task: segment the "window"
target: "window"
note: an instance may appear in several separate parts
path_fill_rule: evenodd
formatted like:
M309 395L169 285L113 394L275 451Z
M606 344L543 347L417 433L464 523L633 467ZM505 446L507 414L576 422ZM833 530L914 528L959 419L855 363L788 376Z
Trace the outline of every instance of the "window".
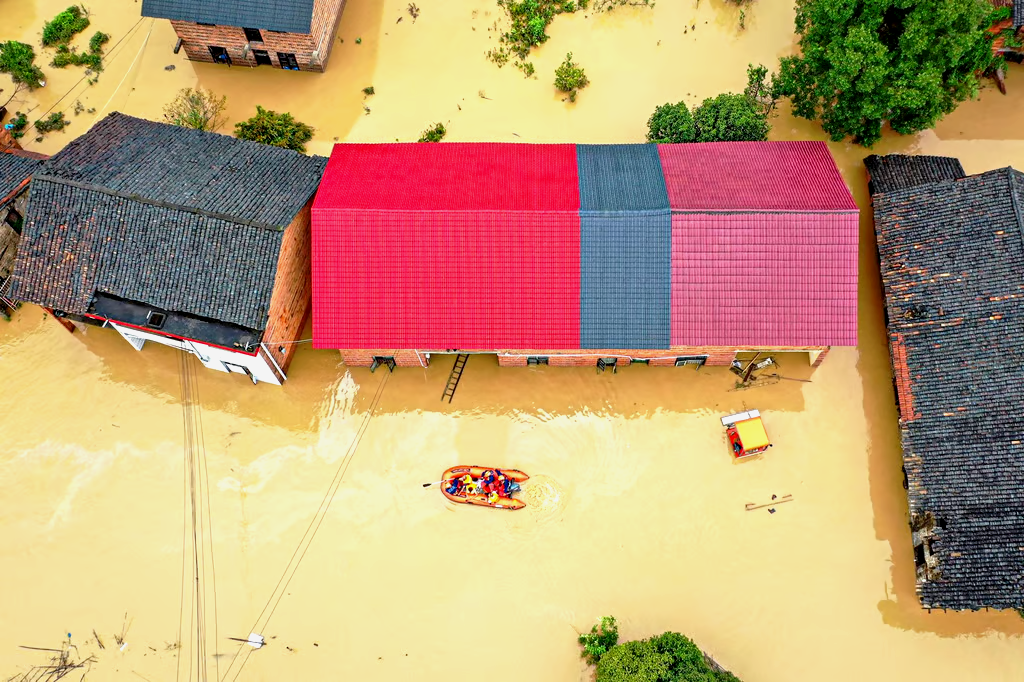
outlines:
M703 366L707 360L707 356L682 356L675 359L675 366L678 367L690 365L696 365L697 369Z
M527 365L530 366L548 365L549 358L545 356L531 356L527 358Z
M216 46L209 46L208 48L212 58L215 63L222 63L231 65L231 59L227 51L224 47Z
M278 52L277 54L280 65L282 69L291 70L300 70L294 53L284 53Z
M396 366L396 363L393 356L373 356L373 361L370 367L371 373L375 372L376 369L381 366L387 366L389 370L393 372Z
M247 41L252 42L263 42L263 38L259 29L247 28L243 28L245 35Z
M162 328L166 320L166 314L154 311L150 311L147 316L147 326L157 329Z
M12 208L8 212L4 220L9 225L10 225L14 232L20 235L22 232L23 218L20 213Z

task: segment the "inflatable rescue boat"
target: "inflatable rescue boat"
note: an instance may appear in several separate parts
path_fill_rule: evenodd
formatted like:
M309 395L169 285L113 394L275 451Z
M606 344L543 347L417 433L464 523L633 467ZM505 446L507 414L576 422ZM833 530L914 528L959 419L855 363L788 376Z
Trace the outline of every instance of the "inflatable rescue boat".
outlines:
M525 507L526 503L510 496L520 490L519 484L529 479L528 475L521 471L512 469L500 469L477 466L457 466L445 470L441 484L441 489L444 496L453 502L502 509L517 510ZM503 475L508 481L507 492L499 489L497 499L492 503L482 487L484 482L481 478L488 472ZM469 490L462 482L467 475L472 478L472 484L477 489Z

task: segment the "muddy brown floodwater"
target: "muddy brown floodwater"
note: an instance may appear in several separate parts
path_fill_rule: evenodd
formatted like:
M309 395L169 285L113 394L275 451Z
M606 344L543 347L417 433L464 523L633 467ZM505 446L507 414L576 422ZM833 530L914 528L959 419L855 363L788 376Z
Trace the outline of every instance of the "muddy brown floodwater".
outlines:
M812 374L805 358L783 360L784 375L812 379L735 392L727 372L630 367L614 375L560 368L498 369L492 357L473 357L451 406L439 402L450 363L439 357L430 369L374 374L341 366L335 353L302 348L284 388L247 385L237 377L199 371L216 579L216 614L209 614L210 670L226 674L238 639L249 636L356 436L359 444L326 516L262 632L269 646L250 652L238 680L446 680L456 670L485 662L489 680L585 680L590 675L579 659L574 636L604 613L618 616L626 639L673 629L686 633L746 681L1021 680L1024 622L1015 613L928 614L917 605L875 251L860 147L829 145L862 209L860 348L838 349ZM94 27L112 34L107 69L94 87L80 81L81 71L46 68L49 85L19 105L68 110L73 126L27 147L52 152L112 109L155 119L178 88L198 84L228 95L230 123L248 117L258 104L289 111L318 129L311 151L328 154L332 141L412 140L432 121L445 121L451 140L638 142L654 105L741 89L747 62L771 64L794 48L793 9L783 0L759 0L740 32L737 11L720 1L659 3L656 9L555 18L548 43L533 58L540 78L528 81L510 66L499 70L484 59L498 14L494 2L422 0L415 24L398 0L349 0L327 75L190 64L172 53L174 36L167 22L139 19L139 2L105 0L91 3ZM83 655L96 655L88 680L176 680L183 537L183 442L177 354L161 346L137 353L109 330L70 335L34 307L27 306L0 328L0 413L4 414L0 459L0 675L10 676L44 662L47 654L18 646L55 647L70 634ZM873 151L950 154L962 159L968 172L1024 163L1024 68L1010 67L1007 97L990 87L931 131L910 137L887 135ZM513 515L451 506L425 484L459 461L522 468L535 476L523 493L531 506ZM730 460L718 416L752 406L762 410L775 446L765 458L736 465ZM2 35L37 44L41 22L64 7L67 0L5 1ZM563 103L550 86L552 70L569 50L593 81L574 106ZM774 121L773 139L824 139L817 125L791 118L785 108ZM774 513L744 510L775 495L794 496ZM128 622L125 648L112 642Z

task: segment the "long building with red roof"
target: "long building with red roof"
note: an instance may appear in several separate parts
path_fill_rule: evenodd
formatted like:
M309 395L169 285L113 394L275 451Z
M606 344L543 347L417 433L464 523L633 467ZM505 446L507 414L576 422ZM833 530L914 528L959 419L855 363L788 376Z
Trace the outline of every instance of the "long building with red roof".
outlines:
M346 364L424 365L437 353L495 352L501 364L623 365L638 359L654 364L729 364L740 351L810 351L816 365L831 347L857 344L858 210L824 142L752 142L672 145L604 145L475 143L335 145L312 210L314 347L339 349Z

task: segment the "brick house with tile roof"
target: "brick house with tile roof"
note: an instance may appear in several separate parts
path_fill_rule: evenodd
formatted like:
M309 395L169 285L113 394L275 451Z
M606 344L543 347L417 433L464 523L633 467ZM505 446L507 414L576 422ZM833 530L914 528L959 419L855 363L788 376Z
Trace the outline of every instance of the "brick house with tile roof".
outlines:
M251 0L243 3L218 0L142 0L142 16L169 19L178 37L175 53L184 48L189 60L222 64L256 66L265 65L289 70L321 72L325 70L346 0Z
M1020 410L1019 387L1024 381L1024 281L1019 264L1024 260L1024 174L1009 167L967 177L956 158L892 155L867 157L884 294L917 575L917 593L924 607L962 610L1024 608L1024 512L1024 419Z
M427 365L432 354L457 352L496 353L501 365L623 365L638 361L655 365L730 364L741 351L809 351L816 365L832 345L856 345L858 210L823 142L771 142L679 145L379 144L337 144L313 207L314 347L339 349L347 365Z
M208 368L248 375L253 382L282 383L310 309L309 224L311 202L327 159L225 136L142 120L114 112L36 169L13 280L15 297L55 310L57 316L115 329L139 351L150 340L195 354Z

